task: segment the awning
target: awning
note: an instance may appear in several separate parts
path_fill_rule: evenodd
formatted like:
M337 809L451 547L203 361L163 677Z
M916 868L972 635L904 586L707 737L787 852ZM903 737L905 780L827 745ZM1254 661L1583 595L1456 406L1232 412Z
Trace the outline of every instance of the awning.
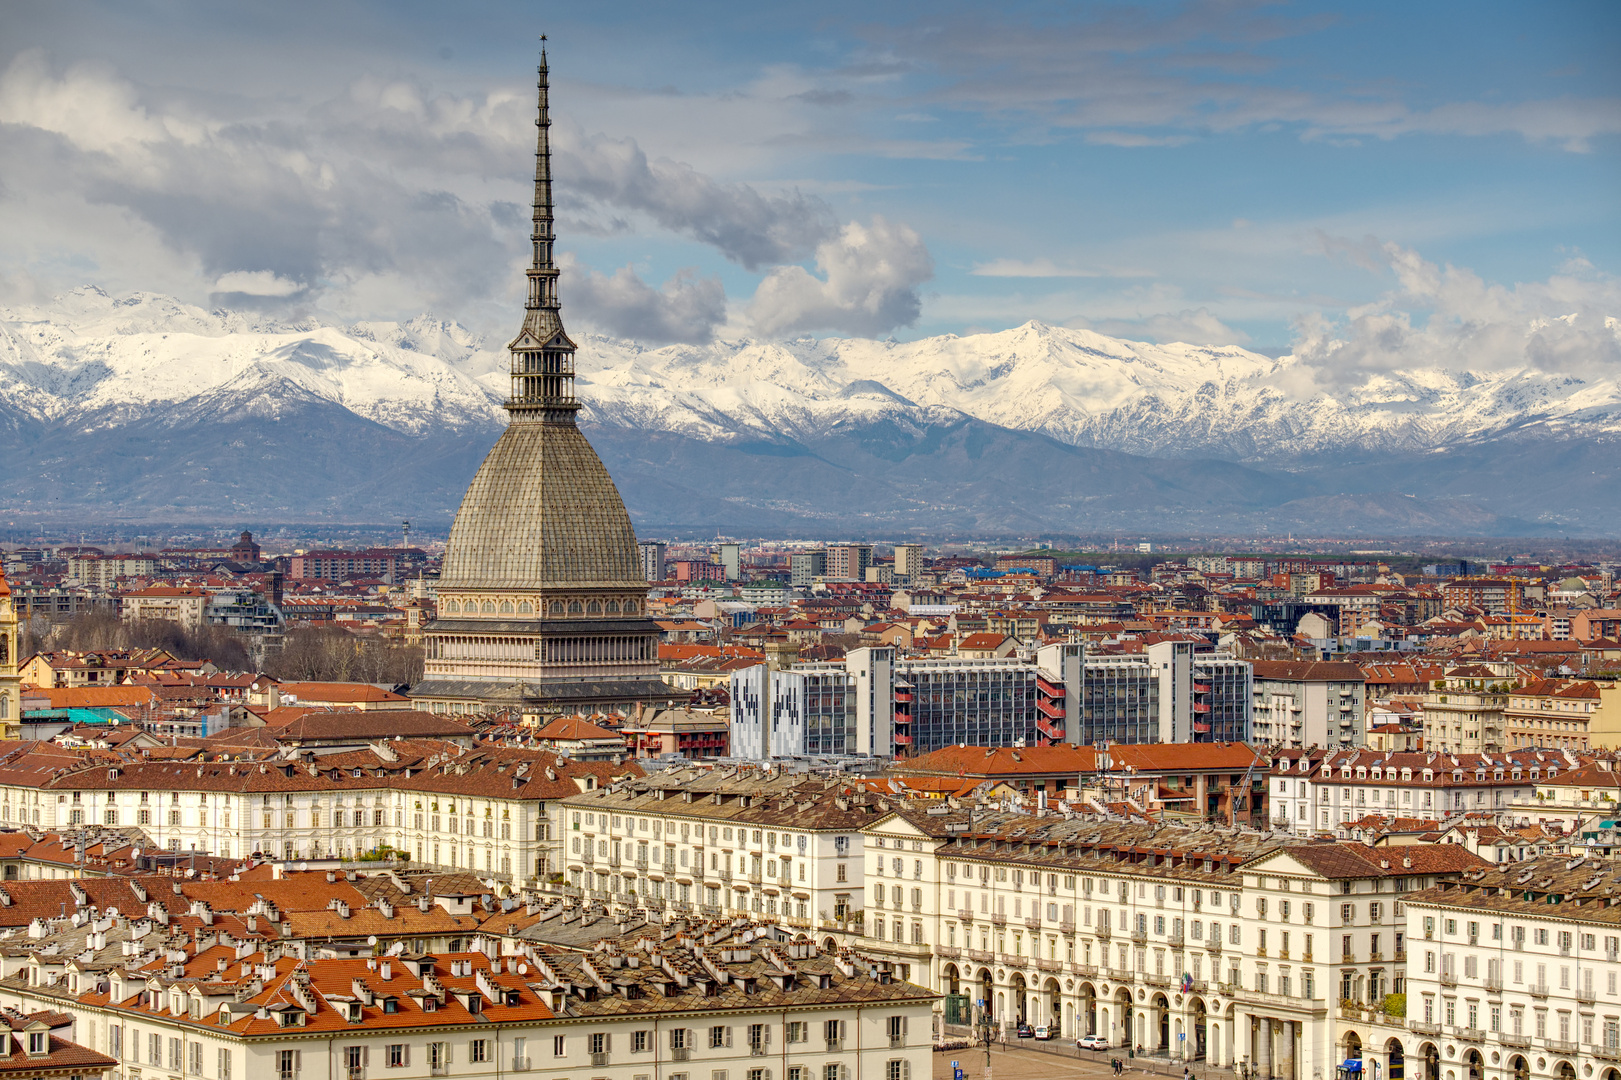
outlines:
M1343 1063L1343 1067L1346 1071L1353 1072L1361 1072L1363 1063L1360 1059L1348 1059Z

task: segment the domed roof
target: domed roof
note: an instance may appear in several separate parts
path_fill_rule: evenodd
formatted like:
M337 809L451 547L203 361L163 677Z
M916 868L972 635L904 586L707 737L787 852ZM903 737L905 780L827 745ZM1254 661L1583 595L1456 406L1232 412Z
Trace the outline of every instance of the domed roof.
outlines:
M635 534L621 498L609 474L582 432L572 423L518 422L510 424L487 456L466 493L453 524L443 565L440 588L529 589L616 586L646 589Z

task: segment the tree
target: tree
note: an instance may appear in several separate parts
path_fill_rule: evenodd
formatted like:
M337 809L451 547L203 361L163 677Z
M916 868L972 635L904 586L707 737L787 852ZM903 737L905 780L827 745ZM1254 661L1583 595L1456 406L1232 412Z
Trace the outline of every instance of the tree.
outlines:
M389 684L410 684L422 677L423 650L419 647L400 644L373 637L361 637L335 627L308 627L289 630L285 635L282 651L267 658L266 671L277 678L295 681L353 681Z

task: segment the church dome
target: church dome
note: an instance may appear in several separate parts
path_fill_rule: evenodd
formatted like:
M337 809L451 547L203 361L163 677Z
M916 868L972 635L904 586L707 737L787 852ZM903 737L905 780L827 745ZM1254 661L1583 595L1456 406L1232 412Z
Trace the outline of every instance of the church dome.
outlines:
M465 495L452 526L440 582L440 588L506 590L615 587L646 588L635 534L622 499L604 465L581 431L573 423L528 423L512 422L485 459Z

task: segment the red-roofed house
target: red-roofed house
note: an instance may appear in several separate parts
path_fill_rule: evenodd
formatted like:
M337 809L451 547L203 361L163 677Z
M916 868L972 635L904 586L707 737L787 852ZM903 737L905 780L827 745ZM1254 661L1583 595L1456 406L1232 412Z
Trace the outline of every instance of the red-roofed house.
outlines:
M607 760L627 755L627 743L625 735L583 716L573 715L552 718L537 729L534 736L543 748L565 754L577 760Z

